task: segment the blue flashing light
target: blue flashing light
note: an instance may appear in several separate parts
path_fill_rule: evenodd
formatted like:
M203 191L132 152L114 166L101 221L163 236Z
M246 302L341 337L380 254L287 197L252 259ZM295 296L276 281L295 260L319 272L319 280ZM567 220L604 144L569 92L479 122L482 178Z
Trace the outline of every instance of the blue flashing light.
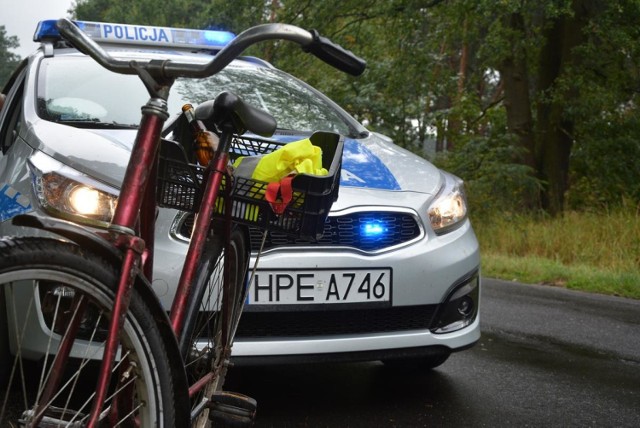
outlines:
M389 231L387 227L382 222L378 221L368 221L361 225L360 231L362 238L380 238L386 236Z
M99 43L111 43L164 47L173 47L193 49L214 49L224 47L235 38L235 34L225 31L186 29L163 27L82 21L74 21L74 23L94 40ZM34 41L39 42L49 39L62 39L56 25L56 20L46 20L39 23L34 36Z
M51 38L60 39L60 35L56 26L56 20L45 20L39 22L33 37L33 42L40 42L46 39Z

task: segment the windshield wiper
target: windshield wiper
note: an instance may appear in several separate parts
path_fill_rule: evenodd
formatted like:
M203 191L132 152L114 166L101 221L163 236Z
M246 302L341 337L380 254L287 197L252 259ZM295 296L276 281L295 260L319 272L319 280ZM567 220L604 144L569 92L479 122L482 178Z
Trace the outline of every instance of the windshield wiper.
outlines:
M125 124L114 122L102 122L96 119L87 119L83 120L59 120L58 123L73 126L80 128L91 128L106 129L136 129L140 126L137 124Z
M286 135L294 136L298 136L303 137L312 135L313 132L309 131L303 131L291 129L281 128L277 128L274 135L279 135L288 136ZM360 131L352 128L350 133L343 136L348 138L352 138L356 139L361 138L365 138L370 135L370 131L366 130Z
M313 133L311 132L292 129L282 128L277 128L275 132L274 131L274 135L291 136L309 136Z

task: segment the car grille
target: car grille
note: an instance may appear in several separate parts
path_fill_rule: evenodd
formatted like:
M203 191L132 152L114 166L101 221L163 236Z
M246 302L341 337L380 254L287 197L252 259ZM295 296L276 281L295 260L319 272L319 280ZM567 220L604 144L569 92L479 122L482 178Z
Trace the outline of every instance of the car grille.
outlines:
M321 311L299 311L283 312L279 311L267 312L258 312L244 311L236 334L237 338L297 337L361 334L421 330L430 328L437 305L422 305L415 306L368 309L331 310Z
M421 235L421 230L414 216L408 213L398 212L356 212L344 215L328 217L325 223L323 237L316 242L306 239L294 238L279 232L273 232L268 235L265 243L264 250L280 246L328 246L333 247L337 246L354 248L364 251L376 251L402 244L417 238ZM372 222L383 222L387 230L383 237L365 237L361 232L363 226ZM262 234L255 228L251 233L252 250L258 251Z
M420 237L422 233L415 216L406 212L378 211L368 211L366 212L355 212L348 214L328 217L325 224L323 237L317 242L306 239L294 238L280 232L271 232L267 237L263 250L267 250L280 246L332 246L349 247L369 252L381 250L409 242ZM383 237L366 237L361 232L362 226L371 222L379 222L385 224L386 232ZM194 216L191 214L184 217L182 223L178 229L179 236L187 240L193 227ZM256 228L250 228L251 235L252 251L258 251L262 238L262 232Z

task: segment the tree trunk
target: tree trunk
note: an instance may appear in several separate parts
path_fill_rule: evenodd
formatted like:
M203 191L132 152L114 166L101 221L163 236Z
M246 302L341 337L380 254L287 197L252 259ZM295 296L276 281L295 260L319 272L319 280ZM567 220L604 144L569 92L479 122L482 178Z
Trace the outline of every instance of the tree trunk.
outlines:
M520 149L519 154L515 161L528 166L535 170L536 165L534 155L535 147L534 128L529 85L530 80L524 47L515 49L510 56L502 62L500 71L504 94L504 102L507 118L507 126L509 130L517 139L516 144ZM506 25L513 30L513 34L519 34L524 35L525 29L523 17L518 13L514 13L506 17ZM533 208L537 206L538 194L525 195L527 208ZM523 45L517 40L513 40L511 45L517 47Z
M564 197L568 187L568 180L570 157L573 141L573 119L568 115L566 106L577 96L578 88L574 87L558 92L556 84L568 67L578 64L579 60L572 50L584 41L583 31L593 10L592 0L574 0L572 6L574 12L572 16L563 16L556 18L551 22L545 35L546 42L541 52L538 81L540 93L544 95L540 98L537 110L536 155L537 170L541 179L545 184L541 199L543 208L553 215L561 213L564 208Z
M460 56L458 66L458 74L457 91L455 105L459 107L465 92L465 86L467 78L468 68L468 63L469 47L467 39L467 21L465 18L463 25L463 30L462 45L460 49ZM454 113L450 115L448 119L448 128L446 144L447 151L453 151L455 148L455 144L463 130L461 113L457 112L454 107Z

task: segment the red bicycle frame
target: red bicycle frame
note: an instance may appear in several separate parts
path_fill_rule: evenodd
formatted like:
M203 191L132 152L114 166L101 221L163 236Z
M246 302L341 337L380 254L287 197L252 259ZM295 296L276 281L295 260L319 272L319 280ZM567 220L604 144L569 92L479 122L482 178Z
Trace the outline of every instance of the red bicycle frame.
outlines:
M239 35L215 55L209 62L202 64L152 60L140 63L112 57L67 18L56 22L59 32L81 51L89 55L106 68L118 73L139 75L152 97L142 109L143 115L122 185L115 213L110 226L108 239L123 253L121 274L118 283L113 311L88 426L92 427L97 424L106 395L118 347L118 333L123 325L136 275L141 268L148 279L152 281L153 261L154 224L156 207L155 192L157 177L157 159L163 125L169 116L166 101L175 78L182 77L200 78L215 75L252 44L268 40L288 40L298 43L303 49L335 67L353 75L359 75L365 70L366 62L321 36L315 30L307 31L287 24L266 24L250 28ZM171 322L175 335L179 337L184 324L185 304L189 298L196 269L209 232L211 219L222 178L226 171L233 130L223 129L218 148L210 164L202 201L171 311ZM60 349L71 348L74 337L64 337ZM118 411L119 401L111 405L112 418ZM63 355L56 358L56 364L63 364L67 357ZM57 382L51 382L47 388L53 392L57 387ZM196 389L205 382L196 382L192 389ZM225 284L229 281L225 267ZM42 415L33 423L38 424Z
M131 158L124 178L115 213L109 230L112 243L122 250L124 256L113 311L96 389L96 396L89 420L88 427L97 425L101 410L101 403L105 402L112 370L118 347L118 333L124 325L124 315L127 311L131 289L134 285L135 271L141 266L148 280L152 282L153 262L154 224L156 205L155 188L157 177L157 157L162 127L168 117L165 100L152 97L143 109L143 118L131 154ZM195 274L210 226L211 220L222 179L226 171L231 140L231 133L223 133L223 137L211 163L212 167L205 185L203 197L170 314L171 323L175 334L179 337L185 318L184 307L190 295ZM195 393L199 388L195 385L190 392ZM112 411L117 411L117 406L112 406Z

